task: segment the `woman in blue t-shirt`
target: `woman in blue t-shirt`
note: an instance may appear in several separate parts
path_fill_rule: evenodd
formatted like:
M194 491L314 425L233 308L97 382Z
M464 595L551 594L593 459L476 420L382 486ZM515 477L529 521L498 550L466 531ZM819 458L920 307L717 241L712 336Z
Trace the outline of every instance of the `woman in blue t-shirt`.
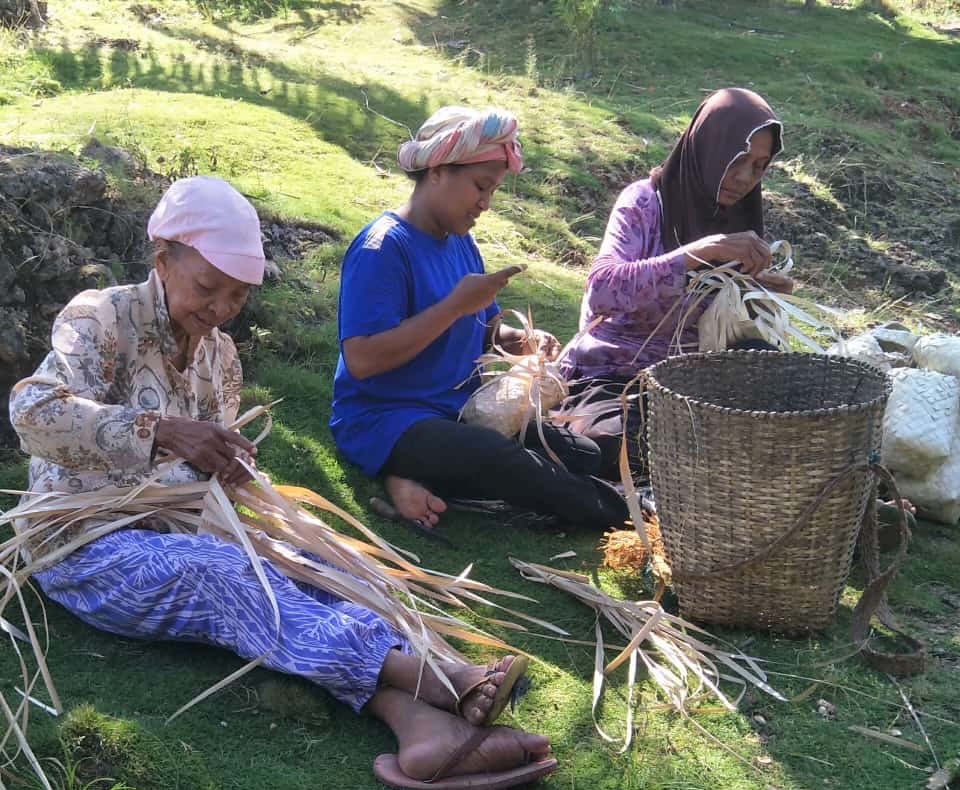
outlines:
M339 450L371 476L381 475L394 506L402 516L433 527L446 508L444 498L495 499L594 528L618 526L628 517L625 502L612 486L591 476L599 469L600 453L592 440L545 424L547 442L567 469L550 461L532 430L523 445L487 428L457 422L459 411L479 382L472 377L477 358L494 342L511 353L529 353L523 332L498 323L497 293L522 267L513 266L488 275L470 230L508 171L518 173L522 166L515 116L501 110L476 111L448 106L435 113L399 151L398 162L416 183L408 201L395 211L387 211L363 228L349 247L343 262L338 316L341 352L335 377L331 428ZM542 332L539 344L554 356L560 349L555 337Z

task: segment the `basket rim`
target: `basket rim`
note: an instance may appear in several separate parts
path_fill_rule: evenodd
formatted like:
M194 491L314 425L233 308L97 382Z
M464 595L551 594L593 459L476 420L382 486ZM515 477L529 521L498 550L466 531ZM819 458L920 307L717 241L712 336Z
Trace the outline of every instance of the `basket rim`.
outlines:
M749 416L753 418L808 417L821 417L869 410L886 403L892 390L890 379L881 369L869 363L856 359L817 353L797 352L784 352L772 350L727 350L719 352L698 352L673 356L652 365L645 372L645 378L652 388L707 410L720 414ZM857 404L846 404L834 407L787 411L752 410L721 406L694 396L681 394L658 381L655 374L658 368L681 364L693 364L707 358L714 359L743 357L749 355L802 356L846 365L876 376L882 381L882 392L873 399Z

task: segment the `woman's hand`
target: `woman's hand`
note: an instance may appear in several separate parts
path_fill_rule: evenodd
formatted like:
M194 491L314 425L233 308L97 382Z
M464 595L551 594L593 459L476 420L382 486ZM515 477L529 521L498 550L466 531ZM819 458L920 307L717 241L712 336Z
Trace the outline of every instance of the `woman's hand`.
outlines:
M454 289L444 300L461 316L477 313L489 307L495 300L498 293L508 282L511 277L525 270L526 266L518 266L514 265L490 274L467 274L458 282Z
M535 340L535 348L531 348L527 353L534 353L538 351L542 353L547 361L552 361L556 359L562 349L561 345L555 336L548 332L538 329L534 330ZM527 345L530 345L529 339Z
M250 475L237 459L242 459L251 465L258 449L255 445L237 432L229 430L213 422L199 421L177 417L162 417L158 424L155 439L156 448L162 448L185 460L204 472L218 475L221 483L233 486L240 485L250 480Z
M687 268L691 270L699 267L703 261L721 261L726 262L736 260L740 262L740 269L744 274L755 276L770 264L772 257L770 246L753 231L746 231L730 234L718 234L706 237L685 246L684 250L687 254Z
M499 323L497 327L497 335L494 341L505 353L521 356L542 352L547 361L555 360L562 348L558 340L550 333L539 329L533 330L533 337L528 336L525 331Z

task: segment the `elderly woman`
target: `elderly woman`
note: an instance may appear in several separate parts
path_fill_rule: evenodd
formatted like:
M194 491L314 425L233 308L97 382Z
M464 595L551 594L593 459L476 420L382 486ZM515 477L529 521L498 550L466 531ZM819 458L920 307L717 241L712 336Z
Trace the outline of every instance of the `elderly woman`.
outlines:
M336 373L331 428L340 451L370 476L382 476L388 493L400 515L432 527L446 508L445 498L503 500L515 506L557 516L573 524L599 529L621 525L628 515L624 501L612 486L591 476L598 468L599 450L592 442L565 429L547 427L546 442L567 468L554 463L531 430L522 444L489 428L458 422L458 414L480 381L473 374L477 358L495 342L510 353L529 353L523 333L500 324L496 295L521 268L512 267L487 275L471 230L508 172L517 173L522 167L516 117L502 110L475 111L460 107L444 107L425 122L413 140L401 145L397 160L415 183L411 196L401 208L383 213L360 231L344 256L338 318L341 354ZM543 336L541 344L556 353L558 345L552 336Z
M561 371L572 384L572 397L564 409L593 416L593 425L584 431L599 443L604 453L604 473L617 476L616 455L623 430L619 402L604 411L603 400L613 400L640 370L673 354L698 349L697 321L707 306L706 300L679 328L680 316L689 311L673 308L687 296L688 272L708 264L740 260L740 269L773 290L790 291L792 280L766 271L772 256L764 235L761 181L782 146L782 124L764 99L750 90L734 88L714 92L702 103L665 161L651 171L650 176L626 187L615 202L598 255L590 268L581 311L581 328L585 330L561 360ZM638 409L631 411L630 435L639 430ZM773 348L760 341L748 341L751 347Z
M225 485L243 485L248 475L240 461L256 455L256 447L228 427L237 417L242 373L232 340L216 327L239 314L251 287L263 281L264 259L256 210L235 190L219 178L199 177L177 181L165 193L149 221L149 235L155 242L154 270L143 284L82 292L67 305L54 323L51 352L33 376L14 387L10 418L31 458L29 482L32 491L83 492L110 484L135 485L153 474L158 457L183 458L160 482L185 482L216 474ZM295 583L264 563L282 618L279 639L269 624L267 599L241 548L209 535L164 532L161 525L145 523L91 539L64 558L53 552L99 525L81 521L74 529L31 542L33 560L50 564L34 577L48 596L94 627L133 638L195 641L224 647L249 660L265 654L264 666L309 678L356 711L365 710L385 721L397 735L400 753L378 759L376 770L386 782L398 787L434 778L433 788L449 786L442 777L489 771L505 780L527 781L554 768L547 738L489 724L495 715L494 698L514 659L507 656L491 671L467 664L451 669L449 676L460 695L454 700L437 677L428 671L415 699L420 663L397 632L374 613L315 588Z

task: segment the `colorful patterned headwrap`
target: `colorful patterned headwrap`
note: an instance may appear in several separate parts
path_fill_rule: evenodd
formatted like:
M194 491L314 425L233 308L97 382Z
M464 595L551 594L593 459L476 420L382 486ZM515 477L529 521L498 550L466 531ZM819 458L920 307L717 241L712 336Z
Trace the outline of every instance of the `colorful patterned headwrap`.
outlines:
M518 122L513 114L499 108L489 108L479 111L457 106L448 106L437 111L420 127L414 140L401 144L398 153L398 163L404 171L413 172L448 164L471 164L489 161L505 161L510 172L519 172L522 167L521 148L517 138Z

